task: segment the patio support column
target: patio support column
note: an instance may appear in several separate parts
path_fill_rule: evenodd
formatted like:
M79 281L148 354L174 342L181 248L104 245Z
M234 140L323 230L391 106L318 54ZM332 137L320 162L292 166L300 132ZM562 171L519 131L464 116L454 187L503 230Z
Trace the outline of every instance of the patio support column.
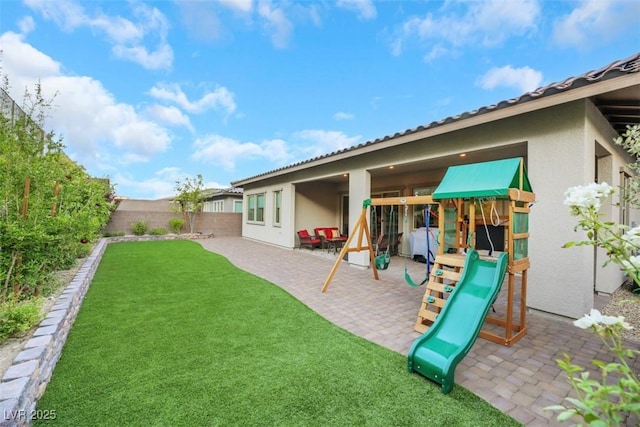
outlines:
M357 224L361 214L363 201L371 197L371 177L369 171L364 169L350 170L349 177L349 214L350 234L353 230L352 227ZM369 254L368 250L359 252L350 252L348 255L348 261L351 266L366 268L370 265ZM351 243L350 247L357 247L358 243L355 238Z

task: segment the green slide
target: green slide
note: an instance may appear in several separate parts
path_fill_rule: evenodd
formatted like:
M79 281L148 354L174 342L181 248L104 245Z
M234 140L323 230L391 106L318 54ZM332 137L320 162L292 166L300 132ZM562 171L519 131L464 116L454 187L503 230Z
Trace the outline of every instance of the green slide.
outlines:
M460 280L451 293L444 307L429 330L414 342L408 354L408 372L416 372L440 384L442 392L446 394L453 390L455 369L458 364L468 353L477 338L491 305L495 301L504 279L508 262L508 254L501 253L496 262L480 259L478 252L474 250L469 250Z

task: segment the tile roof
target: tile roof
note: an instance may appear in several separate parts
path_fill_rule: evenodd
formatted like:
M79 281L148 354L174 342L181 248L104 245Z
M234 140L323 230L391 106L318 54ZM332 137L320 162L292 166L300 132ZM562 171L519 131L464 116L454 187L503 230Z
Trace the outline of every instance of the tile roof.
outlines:
M407 130L356 145L282 167L250 177L232 182L232 185L244 181L250 181L268 175L327 158L384 142L396 138L467 119L528 102L599 82L633 73L640 72L640 51L623 60L619 60L599 69L590 71L578 76L568 78L562 81L553 83L526 93L518 97L507 100L501 101L496 104L482 107L478 109L452 116Z

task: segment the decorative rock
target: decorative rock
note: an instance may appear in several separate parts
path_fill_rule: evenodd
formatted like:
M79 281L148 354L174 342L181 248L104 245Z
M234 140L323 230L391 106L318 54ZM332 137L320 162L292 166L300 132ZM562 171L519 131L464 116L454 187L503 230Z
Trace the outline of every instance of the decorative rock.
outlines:
M37 369L39 364L37 360L31 360L29 361L12 365L6 372L3 378L3 381L7 381L23 377L31 377Z

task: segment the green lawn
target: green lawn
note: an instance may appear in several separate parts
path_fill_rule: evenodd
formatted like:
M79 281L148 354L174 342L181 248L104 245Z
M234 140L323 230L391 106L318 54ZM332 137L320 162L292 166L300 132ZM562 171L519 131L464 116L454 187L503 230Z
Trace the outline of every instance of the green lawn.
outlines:
M68 426L113 426L288 425L333 426L358 425L508 426L519 424L459 385L448 395L441 394L439 386L407 371L405 357L334 326L275 285L235 267L224 257L206 251L198 244L187 240L109 244L47 389L38 404L38 410L56 410L57 419L51 423Z

